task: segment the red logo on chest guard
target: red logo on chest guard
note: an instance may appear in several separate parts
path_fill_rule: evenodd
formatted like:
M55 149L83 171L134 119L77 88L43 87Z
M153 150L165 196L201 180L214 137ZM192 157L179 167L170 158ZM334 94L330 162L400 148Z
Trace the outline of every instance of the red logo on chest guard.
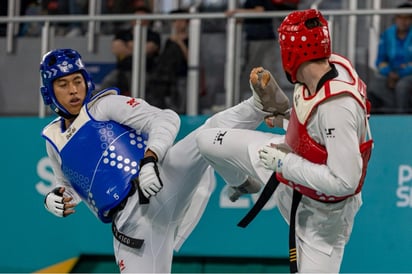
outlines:
M126 103L132 107L135 107L140 104L135 98L131 98L130 100L126 102Z
M126 268L125 263L124 265L124 260L119 260L118 264L120 271L124 271Z

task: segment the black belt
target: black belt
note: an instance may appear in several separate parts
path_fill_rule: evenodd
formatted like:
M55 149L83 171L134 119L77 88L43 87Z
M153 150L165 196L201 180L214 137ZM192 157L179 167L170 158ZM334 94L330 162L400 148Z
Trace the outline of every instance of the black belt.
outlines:
M298 273L297 264L296 241L296 215L297 209L302 197L302 194L294 190L293 193L292 203L290 215L289 234L289 265L291 273ZM271 176L265 186L261 194L256 202L252 208L242 220L238 224L239 227L245 228L257 215L262 209L268 201L275 191L280 182L276 179L276 172L273 172Z
M290 273L298 273L297 262L296 238L296 215L297 209L302 197L301 193L295 190L293 192L291 210L290 214L289 229L289 259Z
M120 232L117 228L114 221L112 223L112 231L114 236L117 240L123 244L132 248L135 248L140 249L142 246L144 242L144 240L142 239L136 239L128 236Z
M141 192L139 187L138 186L138 179L137 177L131 180L131 188L127 196L123 199L121 203L109 211L109 216L113 217L116 212L123 210L127 203L129 197L135 194L136 190L138 190L140 204L144 204L145 203L149 201L148 200ZM123 244L132 248L136 248L139 249L143 245L144 241L143 239L136 239L128 236L120 232L117 228L113 219L112 224L112 232L114 236L117 240Z
M276 172L273 172L271 176L265 186L261 194L258 199L254 205L244 218L238 223L238 226L244 228L253 220L262 209L268 201L273 194L279 184L279 182L276 177Z

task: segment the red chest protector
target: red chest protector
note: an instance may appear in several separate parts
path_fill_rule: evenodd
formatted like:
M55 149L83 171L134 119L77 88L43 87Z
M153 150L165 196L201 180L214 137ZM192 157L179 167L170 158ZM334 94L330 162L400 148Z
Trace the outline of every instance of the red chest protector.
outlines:
M325 148L310 137L306 127L310 117L318 105L334 96L340 95L351 96L365 109L365 121L369 112L369 108L366 96L366 86L358 77L348 61L340 56L332 55L330 62L337 63L342 66L344 66L353 77L353 83L348 83L336 80L328 81L316 95L308 100L303 98L304 86L300 86L295 89L293 106L285 138L285 143L288 144L294 153L316 164L326 164L328 155ZM337 202L345 199L360 192L362 188L366 174L367 167L371 154L373 144L373 140L368 140L360 144L360 151L363 161L362 174L356 191L352 194L344 196L337 196L327 195L316 190L285 179L278 172L277 178L280 182L288 185L304 195L316 200L324 202Z

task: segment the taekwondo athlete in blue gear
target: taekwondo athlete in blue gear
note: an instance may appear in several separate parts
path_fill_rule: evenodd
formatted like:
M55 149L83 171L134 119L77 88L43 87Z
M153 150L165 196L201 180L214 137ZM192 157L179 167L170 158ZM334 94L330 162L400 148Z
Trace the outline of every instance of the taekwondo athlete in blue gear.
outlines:
M59 119L49 125L43 132L43 136L51 143L61 156L62 160L62 171L81 198L97 216L100 220L106 223L111 222L110 210L117 206L126 198L132 187L132 179L138 176L139 168L139 161L144 158L144 150L146 146L147 136L138 133L134 130L121 125L112 121L96 121L92 119L86 108L81 111L79 115L83 119L76 119L74 124L78 129L68 141L64 134L56 135L54 137L47 135L57 131L53 127L60 128ZM83 151L82 157L82 161L78 161L78 152ZM52 140L57 137L56 143ZM111 178L119 178L114 180Z
M235 106L212 116L203 125L186 136L177 143L173 144L180 125L179 115L170 110L163 110L152 106L142 99L118 95L116 89L107 89L91 98L92 82L83 64L79 53L70 49L58 49L47 53L42 60L40 68L43 84L41 91L45 103L51 107L60 117L44 128L43 135L46 139L46 149L51 162L56 181L57 188L46 195L45 202L46 208L52 213L61 217L73 214L75 206L83 200L100 220L112 223L114 255L121 272L170 273L172 264L173 252L178 250L198 222L204 210L215 183L214 171L201 155L196 142L196 137L200 129L217 127L255 129L271 111L266 110L267 100L278 103L273 111L285 111L288 107L288 98L279 90L270 95L263 93L257 94ZM259 191L261 185L251 187L249 182L239 182L245 190ZM138 180L137 192L135 185Z
M61 167L63 173L68 179L71 185L80 197L97 216L102 221L106 223L111 222L110 211L120 204L128 195L132 187L132 178L138 175L139 162L144 156L145 144L148 137L138 133L134 130L112 121L95 121L88 111L88 104L93 104L94 100L109 94L117 94L118 90L104 90L90 99L90 95L94 87L90 77L77 53L70 50L60 50L48 56L41 65L42 77L44 85L41 90L45 103L50 105L56 113L66 118L76 118L71 125L69 132L62 132L58 134L61 124L61 118L56 119L44 129L43 135L60 155L62 160ZM53 80L77 71L80 72L86 81L87 89L84 106L78 115L71 114L57 99L53 91ZM82 151L82 161L78 161L78 151Z
M76 51L68 49L52 51L45 55L40 66L41 76L43 85L40 90L45 105L49 105L52 110L58 115L68 119L75 118L78 114L71 114L57 99L53 87L53 81L59 78L75 72L80 72L82 75L87 86L86 96L83 103L84 105L88 102L95 87L88 72L85 68L80 56Z

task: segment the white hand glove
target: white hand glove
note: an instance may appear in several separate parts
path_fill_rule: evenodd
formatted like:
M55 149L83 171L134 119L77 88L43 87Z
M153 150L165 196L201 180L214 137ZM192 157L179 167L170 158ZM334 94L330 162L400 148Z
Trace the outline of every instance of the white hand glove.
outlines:
M60 187L57 187L54 189L46 195L44 202L45 208L50 212L56 216L60 217L64 217L64 208L63 195L60 191Z
M156 160L152 157L147 157L142 160L140 169L139 178L139 185L142 192L145 197L148 198L157 194L163 186L163 184L159 176L159 172L157 167Z
M266 146L260 149L259 152L259 157L265 168L281 173L282 171L283 161L287 153L277 148L272 144L271 145L273 146Z

